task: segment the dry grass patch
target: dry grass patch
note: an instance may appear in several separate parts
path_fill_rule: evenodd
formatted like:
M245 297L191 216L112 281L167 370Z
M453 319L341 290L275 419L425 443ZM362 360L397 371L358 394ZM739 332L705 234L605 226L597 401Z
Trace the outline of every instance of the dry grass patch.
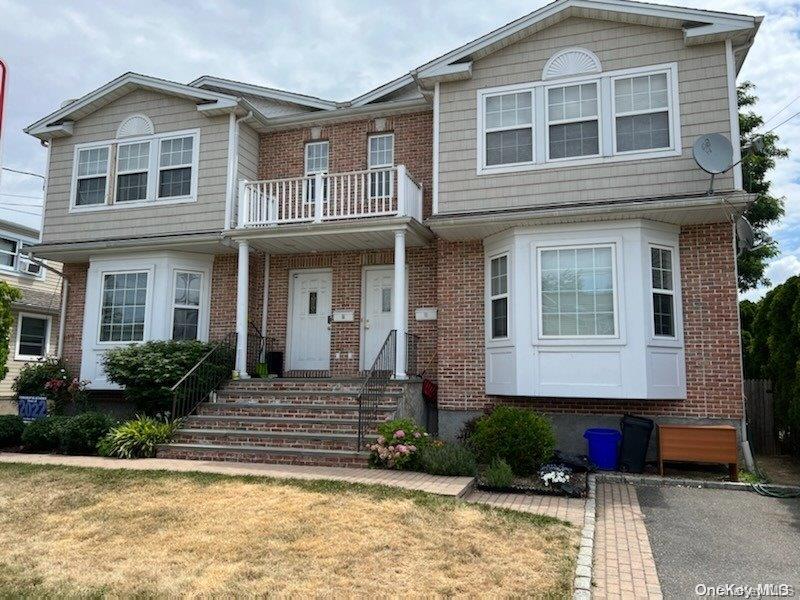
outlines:
M289 482L198 474L116 471L4 464L0 466L0 597L137 597L326 596L472 596L485 594L547 598L569 598L578 531L553 519L482 508L424 494L329 482Z

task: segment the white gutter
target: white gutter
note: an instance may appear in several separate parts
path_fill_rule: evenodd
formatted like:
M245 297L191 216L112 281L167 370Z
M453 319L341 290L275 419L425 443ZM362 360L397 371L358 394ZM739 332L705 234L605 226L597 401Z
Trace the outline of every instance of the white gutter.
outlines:
M234 179L235 173L234 161L236 160L236 146L237 148L236 138L237 122L235 113L232 111L229 115L228 140L227 163L226 191L225 198L224 230L230 229L231 225L231 212L232 208Z

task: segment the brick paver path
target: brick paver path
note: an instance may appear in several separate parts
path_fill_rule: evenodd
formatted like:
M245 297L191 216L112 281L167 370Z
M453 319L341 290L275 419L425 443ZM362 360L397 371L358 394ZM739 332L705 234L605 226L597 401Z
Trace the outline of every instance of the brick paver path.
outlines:
M421 473L372 469L291 465L182 460L178 459L146 459L126 460L101 457L6 453L0 453L0 462L74 466L113 469L146 470L163 470L189 472L202 472L229 475L241 475L262 476L283 479L330 480L367 484L383 485L459 498L470 490L472 477L458 477L436 476Z
M578 527L583 525L586 499L536 495L495 493L480 491L473 491L464 498L468 502L481 503L495 507L550 516L566 521Z
M635 488L629 484L597 483L597 520L594 549L593 597L611 600L629 599L662 599L662 593L648 536Z

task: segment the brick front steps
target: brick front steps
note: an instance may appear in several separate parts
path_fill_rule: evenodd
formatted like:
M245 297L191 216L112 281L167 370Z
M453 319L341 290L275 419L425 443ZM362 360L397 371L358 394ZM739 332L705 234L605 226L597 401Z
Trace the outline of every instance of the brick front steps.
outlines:
M171 458L308 465L366 467L368 454L357 450L358 412L356 397L362 383L362 379L254 379L230 382L218 392L216 401L203 403L176 434L171 443L159 447L157 457ZM403 394L402 384L392 383L387 389L378 409L379 420L391 419ZM375 434L374 430L369 432L370 438Z

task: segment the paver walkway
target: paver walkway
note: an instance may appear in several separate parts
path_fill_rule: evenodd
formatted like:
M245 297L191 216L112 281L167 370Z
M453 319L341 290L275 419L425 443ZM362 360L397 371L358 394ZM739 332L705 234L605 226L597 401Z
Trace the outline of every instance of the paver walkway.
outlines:
M214 473L228 475L243 475L262 476L282 479L331 480L367 484L383 485L453 497L461 497L470 490L472 477L459 477L437 476L414 472L351 468L205 461L196 461L173 459L146 459L126 460L101 457L8 453L0 453L0 462L118 469L141 470L159 470Z
M586 499L538 495L495 493L480 491L474 491L465 496L465 502L482 503L494 507L545 515L566 521L578 527L583 526L586 503Z
M635 488L631 485L615 483L597 483L597 521L594 546L594 597L612 600L629 599L661 599L663 596L647 531Z

